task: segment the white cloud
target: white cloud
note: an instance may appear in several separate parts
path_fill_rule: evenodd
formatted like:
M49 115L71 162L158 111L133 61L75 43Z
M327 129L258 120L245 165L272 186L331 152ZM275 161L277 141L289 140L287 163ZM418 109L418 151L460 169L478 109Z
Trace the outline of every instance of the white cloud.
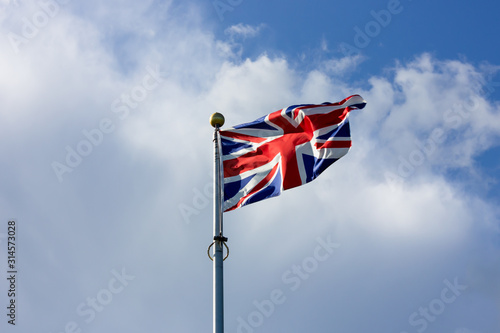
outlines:
M188 321L197 332L211 320L210 263L204 254L211 239L211 204L202 205L187 225L178 211L181 202L192 206L195 194L209 183L212 164L212 130L207 120L216 110L226 115L226 126L246 122L291 104L336 101L358 92L369 102L365 109L352 114L353 149L314 182L276 198L226 214L226 227L232 253L227 266L228 303L227 326L234 329L236 316L249 310L257 294L260 300L274 288L284 287L280 275L309 254L317 236L331 234L341 245L339 254L316 272L300 291L287 299L285 316L298 316L300 302L314 297L322 325L332 324L330 295L359 298L371 309L388 307L394 320L406 323L409 314L441 291L443 279L470 271L469 284L484 297L498 286L491 278L482 290L477 285L498 262L493 259L478 269L483 253L498 257L498 246L483 235L498 235L498 208L486 197L462 189L463 182L445 176L446 169L461 167L483 179L474 162L477 155L495 145L500 129L497 104L479 92L487 83L488 73L464 61L440 60L424 54L369 79L370 87L363 89L337 75L357 68L360 58L331 59L302 74L284 57L262 56L241 60L229 41L219 39L205 27L199 11L191 7L178 19L170 5L156 13L148 2L117 10L95 3L63 10L18 53L0 53L0 83L3 168L1 201L3 215L16 215L26 233L22 244L25 254L24 306L29 307L32 329L62 330L67 320L80 320L74 310L78 304L101 289L109 281L109 272L125 265L137 279L100 315L99 323L81 327L93 331L104 331L118 321L127 323L131 331L141 330L147 321L149 332L162 329L166 313L174 328ZM103 117L111 119L116 128L59 184L50 163L66 159L66 148L86 139L81 130L96 128ZM159 65L163 81L123 119L113 112L112 103L142 84L148 67ZM447 136L412 166L422 148L415 142L426 143L437 128ZM228 29L229 37L257 37L261 27L237 25ZM400 176L401 158L409 162L413 170ZM402 178L402 183L387 182L386 170ZM50 288L39 289L37 277L40 272ZM63 320L49 319L58 310L65 312ZM335 324L348 330L348 315ZM68 296L54 299L51 287ZM342 304L359 318L355 305ZM132 306L137 317L123 317ZM2 48L11 51L9 41L3 38ZM392 303L380 303L390 292ZM288 322L283 323L284 331L293 331ZM193 313L200 314L201 321L192 321ZM4 35L14 26L2 27ZM409 289L402 280L416 284ZM382 316L378 322L394 322ZM253 284L242 290L241 284Z
M340 76L353 71L364 59L360 54L350 57L345 57L338 59L333 59L325 61L323 66L323 70L329 74L336 76Z
M264 27L264 25L263 24L256 26L248 25L240 23L239 24L233 25L225 29L224 34L229 35L231 39L240 38L245 39L247 38L256 37Z

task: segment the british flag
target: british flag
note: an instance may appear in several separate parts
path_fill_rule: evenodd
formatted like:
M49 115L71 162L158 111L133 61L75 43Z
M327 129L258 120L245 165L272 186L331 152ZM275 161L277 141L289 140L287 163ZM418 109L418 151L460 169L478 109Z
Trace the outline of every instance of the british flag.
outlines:
M329 166L347 153L351 146L349 115L350 110L365 108L366 103L360 95L353 95L339 102L333 103L294 105L275 112L251 122L220 131L224 179L224 211L229 211L248 204L279 195L282 191L305 184L316 178Z

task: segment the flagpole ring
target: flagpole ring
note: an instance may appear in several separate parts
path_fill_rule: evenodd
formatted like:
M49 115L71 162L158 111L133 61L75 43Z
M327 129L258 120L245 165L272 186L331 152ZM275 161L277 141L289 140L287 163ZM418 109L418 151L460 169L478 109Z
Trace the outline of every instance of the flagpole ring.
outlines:
M212 242L208 248L207 253L208 256L211 261L213 261L213 257L210 256L210 249L214 244L216 242Z
M215 244L215 241L211 243L207 250L207 254L210 260L213 261L213 257L210 255L210 251L211 247ZM229 249L225 241L222 241L222 242L225 247L227 251L227 253L223 260L224 261L228 258L229 254Z
M223 244L226 248L227 252L226 255L223 260L224 261L228 258L229 254L229 249L226 243L227 242L223 242Z

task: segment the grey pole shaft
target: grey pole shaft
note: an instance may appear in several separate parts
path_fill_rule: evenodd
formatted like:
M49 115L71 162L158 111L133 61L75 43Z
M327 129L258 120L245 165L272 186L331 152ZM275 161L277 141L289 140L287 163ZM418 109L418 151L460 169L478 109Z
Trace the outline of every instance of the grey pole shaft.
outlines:
M222 210L222 184L221 167L219 147L220 138L219 135L219 129L217 125L214 132L214 154L215 158L214 173L214 217L214 245L213 278L214 283L213 290L213 333L224 333L224 328L223 283L223 245Z

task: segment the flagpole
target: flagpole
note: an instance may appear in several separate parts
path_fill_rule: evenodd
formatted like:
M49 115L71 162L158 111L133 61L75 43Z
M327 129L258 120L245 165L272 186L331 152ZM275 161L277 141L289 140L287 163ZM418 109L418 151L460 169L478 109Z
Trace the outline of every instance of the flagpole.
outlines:
M214 129L214 207L213 211L214 233L213 243L214 247L213 266L213 333L224 333L223 280L223 248L226 244L227 238L223 236L222 182L222 173L220 155L220 142L219 129L224 123L224 118L222 114L218 113L214 113L210 118L210 122Z

